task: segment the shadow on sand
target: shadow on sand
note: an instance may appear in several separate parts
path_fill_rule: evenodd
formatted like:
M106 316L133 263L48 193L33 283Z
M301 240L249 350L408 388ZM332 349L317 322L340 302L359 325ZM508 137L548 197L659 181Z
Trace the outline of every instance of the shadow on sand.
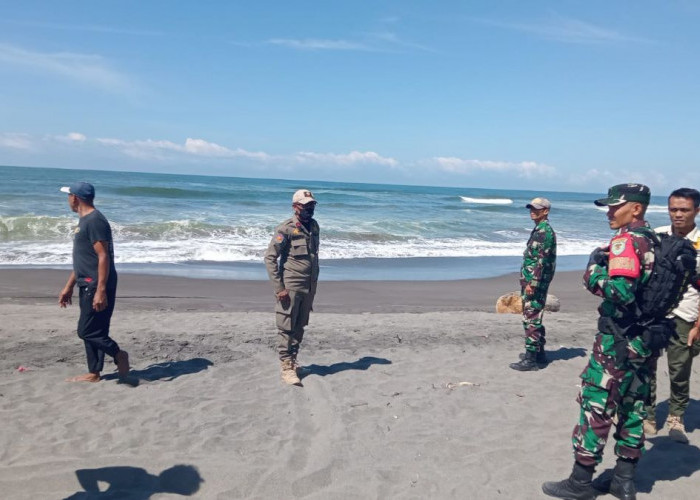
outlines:
M373 365L387 365L392 363L389 359L366 356L352 362L341 362L326 366L313 364L304 366L304 377L313 375L322 376L332 375L347 370L367 370Z
M637 468L635 476L635 485L638 493L651 493L654 485L658 481L672 481L684 477L689 477L700 469L700 450L695 446L676 442L666 435L660 435L646 439L654 445L646 451ZM594 481L594 486L603 493L607 491L614 472L614 468L608 468Z
M700 449L693 445L678 443L666 435L658 435L647 440L654 445L644 454L637 469L636 484L638 492L651 493L655 481L671 481L683 477L688 477L700 469Z
M176 465L156 475L150 474L143 468L127 466L117 466L94 469L81 469L76 471L77 478L84 491L77 492L63 500L98 500L115 499L148 500L153 494L168 493L190 496L198 491L203 480L195 467L190 465ZM100 490L100 483L107 483L106 489Z
M700 401L691 398L687 409L684 414L683 419L686 430L689 433L700 428ZM669 413L669 404L668 399L657 404L656 409L656 420L659 428L663 428Z
M587 350L583 348L575 348L561 347L556 350L546 350L546 356L550 363L556 361L563 361L572 359L578 357L583 357L587 355Z
M689 402L689 405L684 415L684 423L687 431L690 432L700 429L700 400L696 400L691 398Z
M178 361L172 361L161 363L153 364L142 370L132 370L129 374L129 379L149 381L171 381L181 376L197 373L205 370L214 363L209 360L204 358L193 358L193 359ZM117 373L103 376L103 380L111 380L118 379Z
M693 445L679 443L671 439L667 434L664 424L668 414L668 401L663 401L657 405L657 421L660 428L659 435L646 438L653 446L647 449L637 468L635 483L638 492L650 494L656 481L671 481L684 477L689 477L700 469L700 449ZM691 399L689 406L684 415L684 420L687 432L697 429L700 423L700 402ZM606 491L606 487L613 475L613 468L604 471L596 481L602 491Z

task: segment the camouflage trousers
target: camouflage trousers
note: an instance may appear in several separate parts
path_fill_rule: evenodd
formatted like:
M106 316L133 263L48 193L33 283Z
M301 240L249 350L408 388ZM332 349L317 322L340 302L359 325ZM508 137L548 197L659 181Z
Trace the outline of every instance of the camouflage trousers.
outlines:
M572 435L572 442L576 461L585 466L594 466L602 461L603 452L612 424L617 425L614 436L616 440L615 453L618 457L630 460L636 460L640 458L644 450L643 420L646 415L645 402L648 397L651 374L651 352L642 345L641 338L629 339L627 352L628 358L621 362L616 361L615 338L612 334L598 332L588 364L581 374L582 384L577 401L580 405L580 417Z
M523 318L522 322L525 334L525 346L526 350L536 352L544 348L546 342L545 333L545 328L542 323L547 293L536 292L531 295L527 294L524 290L521 293L523 313Z

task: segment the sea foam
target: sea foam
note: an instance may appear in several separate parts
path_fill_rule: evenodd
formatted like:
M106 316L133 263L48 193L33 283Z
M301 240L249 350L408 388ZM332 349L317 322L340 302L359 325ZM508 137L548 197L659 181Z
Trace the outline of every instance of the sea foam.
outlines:
M509 205L513 203L513 200L506 198L477 198L462 196L460 196L461 200L466 203L477 204L500 205Z

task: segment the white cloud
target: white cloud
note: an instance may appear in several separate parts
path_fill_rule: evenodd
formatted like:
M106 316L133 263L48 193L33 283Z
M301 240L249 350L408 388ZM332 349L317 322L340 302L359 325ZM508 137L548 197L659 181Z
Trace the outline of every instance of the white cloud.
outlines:
M149 160L163 160L167 157L163 152L168 149L172 149L178 145L167 141L154 141L150 140L140 141L125 141L120 139L108 138L99 138L95 140L100 144L111 147L129 156L140 159Z
M361 34L356 40L338 39L294 38L273 38L263 42L266 44L280 46L292 49L311 51L353 51L386 52L402 51L408 49L413 50L432 51L432 49L423 45L402 39L400 36L393 32L384 30L384 31L369 32Z
M126 76L110 68L101 56L71 53L67 52L47 53L32 51L12 45L0 43L0 64L5 64L16 67L24 68L46 74L55 74L74 81L113 92L123 92L131 89L135 86Z
M178 155L182 157L218 158L227 159L236 158L269 163L273 161L281 165L288 163L307 165L338 166L371 165L378 165L392 167L398 166L398 161L392 158L384 157L373 151L352 151L348 153L332 153L300 152L291 154L273 155L263 152L253 152L239 148L233 149L201 139L187 138L183 145L167 140L141 140L129 141L113 138L98 138L96 143L113 148L131 157L147 160L168 160Z
M384 43L393 48L400 47L398 48L415 49L423 51L436 52L435 50L424 45L404 40L396 34L392 32L380 32L376 33L371 33L367 35L371 38L376 40L381 43Z
M192 154L206 156L230 156L234 153L229 149L215 143L211 143L201 139L197 139L187 138L184 147L184 151Z
M610 186L626 182L634 182L646 184L652 189L652 194L658 194L657 192L669 191L677 187L678 180L676 178L672 184L664 173L652 169L640 170L625 168L618 169L613 171L599 168L592 168L587 170L570 174L564 179L568 185L575 187L586 186L594 187L600 190L604 190Z
M464 159L453 157L436 157L431 160L437 165L439 169L449 173L461 174L466 175L479 171L487 171L496 172L513 173L521 177L530 177L543 174L552 175L555 171L554 167L549 166L545 164L529 161L517 162L512 162L485 160Z
M675 184L678 182L675 178L673 184L669 180L664 173L654 170L645 172L644 178L644 183L649 185L652 189L652 194L658 194L654 192L657 190L666 189L671 190L675 189L680 186ZM639 173L635 173L635 175L629 177L633 179L639 177Z
M267 40L266 44L277 45L300 50L331 50L342 51L373 50L363 43L344 40L312 39L276 39Z
M56 144L80 144L92 149L95 147L110 148L124 155L141 160L159 162L163 161L209 159L234 159L245 160L253 165L265 164L270 167L283 170L300 165L306 165L312 167L345 167L350 168L360 165L382 166L392 168L398 167L399 163L396 159L384 156L372 151L352 151L348 153L323 153L307 151L274 155L264 152L249 151L241 148L234 149L201 139L187 138L182 144L168 140L125 140L117 138L102 138L90 139L84 134L75 131L64 135L47 135L42 138L35 138L28 134L14 133L0 133L0 147L27 150L36 145L50 152L52 142L55 150Z
M31 137L27 134L19 133L0 133L0 147L4 148L13 149L27 150L32 149L33 142Z
M270 159L269 154L262 152L252 152L240 148L230 149L223 146L200 139L187 138L184 147L184 151L191 154L203 156L232 158L233 157L242 157L264 161Z
M200 139L187 138L184 144L179 144L166 140L145 140L127 141L111 138L98 138L97 142L103 145L113 147L130 156L142 159L166 159L173 153L179 153L198 157L219 158L247 158L265 161L271 157L265 153L248 151L238 148L234 150Z
M70 132L67 136L68 139L74 141L80 142L84 142L86 140L86 136L80 133L74 132Z
M300 163L318 163L335 165L348 166L359 164L367 164L380 165L392 167L398 166L398 161L392 158L383 157L377 153L369 151L365 152L353 151L346 154L325 153L305 152L300 152L294 155L296 161Z
M592 168L590 169L570 174L567 180L570 185L587 185L595 182L599 182L602 185L608 184L613 181L620 178L620 173L618 172L614 173L608 170L603 170L596 168Z
M530 34L549 40L567 43L584 44L623 43L655 43L650 40L623 34L617 31L575 19L561 16L553 16L550 20L533 23L513 23L489 20L476 20L485 24L497 27Z
M60 142L69 143L83 143L88 139L84 134L76 132L72 132L65 135L61 135L53 136L51 138Z

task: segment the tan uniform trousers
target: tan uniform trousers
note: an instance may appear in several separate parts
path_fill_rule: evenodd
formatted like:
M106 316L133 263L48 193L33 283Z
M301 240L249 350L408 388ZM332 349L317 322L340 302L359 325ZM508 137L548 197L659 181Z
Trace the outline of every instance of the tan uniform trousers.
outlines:
M288 290L289 296L289 300L284 302L277 300L275 305L276 319L276 323L278 330L278 344L277 344L280 360L295 359L304 336L304 327L308 325L310 313L313 305L314 295L300 291Z

